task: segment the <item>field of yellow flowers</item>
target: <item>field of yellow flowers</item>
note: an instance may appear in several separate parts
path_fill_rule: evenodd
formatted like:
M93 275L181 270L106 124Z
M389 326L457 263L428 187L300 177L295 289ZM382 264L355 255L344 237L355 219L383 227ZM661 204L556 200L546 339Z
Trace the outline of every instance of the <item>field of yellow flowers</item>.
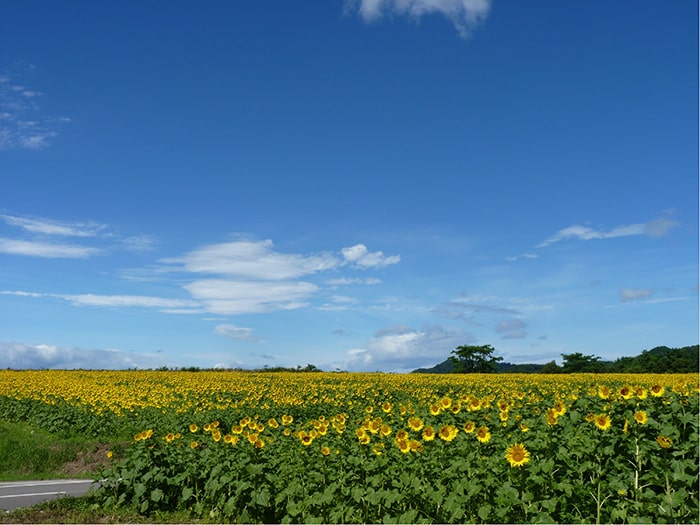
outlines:
M104 507L131 506L145 514L182 509L208 520L237 522L412 523L507 523L698 522L698 375L413 375L330 373L276 373L148 371L5 371L0 371L0 419L29 422L54 432L124 438L129 444L111 456L111 466L103 474L98 496Z

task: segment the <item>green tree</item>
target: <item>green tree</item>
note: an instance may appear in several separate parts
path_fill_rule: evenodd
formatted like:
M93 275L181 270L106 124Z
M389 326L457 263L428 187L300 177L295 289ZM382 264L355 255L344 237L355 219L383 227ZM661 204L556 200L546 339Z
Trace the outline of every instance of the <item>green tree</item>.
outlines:
M553 360L543 365L543 366L540 371L540 373L547 374L554 374L561 373L562 371L561 367L556 364L555 360Z
M495 350L491 345L473 346L462 345L457 347L449 358L453 365L453 373L493 373L497 371L497 363L502 361L502 357L493 357L492 355Z
M600 357L589 355L584 355L580 353L573 353L571 354L561 354L563 359L562 372L567 373L602 372L603 365L599 363Z

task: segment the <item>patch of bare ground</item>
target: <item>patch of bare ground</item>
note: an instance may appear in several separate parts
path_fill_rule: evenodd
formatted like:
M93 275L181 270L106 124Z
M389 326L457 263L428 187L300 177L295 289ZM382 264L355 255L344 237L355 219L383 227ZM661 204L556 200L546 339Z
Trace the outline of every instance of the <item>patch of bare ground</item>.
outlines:
M111 445L106 443L95 443L77 452L75 459L66 463L61 467L59 472L69 478L90 477L109 466L110 461L108 457L108 452L111 448Z

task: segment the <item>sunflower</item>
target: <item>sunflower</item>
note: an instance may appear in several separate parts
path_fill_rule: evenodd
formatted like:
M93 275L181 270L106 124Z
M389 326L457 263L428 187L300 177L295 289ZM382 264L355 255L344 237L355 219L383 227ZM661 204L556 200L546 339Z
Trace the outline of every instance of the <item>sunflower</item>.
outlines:
M657 442L661 448L670 448L672 445L672 440L668 437L664 437L666 436L659 435L657 438Z
M192 433L196 433L198 429L198 426L195 424L191 424L189 427L190 432Z
M467 433L471 433L475 430L476 426L474 422L472 421L466 421L463 427L463 430Z
M611 392L609 387L605 386L600 386L598 392L599 397L602 399L608 399L610 396Z
M476 432L476 436L478 440L482 443L487 443L491 438L491 434L487 426L481 426Z
M286 426L291 424L293 421L293 416L287 415L283 415L282 418L282 424Z
M194 449L198 447L199 445L197 441L192 441L190 444L190 448Z
M409 440L405 439L398 439L394 442L402 453L407 453L411 451L410 443Z
M452 405L452 399L449 397L443 397L440 402L441 407L444 409L449 409Z
M256 449L262 448L265 446L265 442L260 438L258 437L253 444Z
M385 437L389 436L392 432L391 427L387 424L382 424L380 428L380 434L384 437Z
M381 407L382 411L386 413L390 413L392 409L392 404L388 402L384 402Z
M647 398L647 391L645 388L641 387L637 387L635 390L635 394L638 398L642 400Z
M602 430L607 430L611 425L611 420L609 416L605 414L600 414L595 416L593 421L596 427Z
M635 421L639 424L646 424L647 420L647 415L645 411L639 411L635 412L634 417Z
M424 424L422 420L420 418L416 417L411 417L408 421L408 425L410 429L417 432L421 430L423 428Z
M560 400L559 400L557 401L556 401L553 407L553 411L556 413L557 417L562 416L566 413L567 409L565 403Z
M330 455L330 451L329 447L325 446L324 446L322 447L321 448L321 454L324 456L326 456Z
M312 436L305 433L305 434L300 437L300 440L303 446L310 446L314 439Z
M650 388L650 392L653 397L662 397L665 391L665 387L661 385L657 384L655 384Z
M516 443L507 448L505 455L505 457L508 461L512 467L519 467L527 463L530 459L530 453L523 444Z
M434 416L436 416L440 414L441 410L441 408L439 404L433 403L430 407L430 414Z
M414 439L410 440L409 444L411 451L416 452L422 452L424 449L422 444L418 441Z
M471 397L468 403L467 407L468 411L475 411L480 409L481 407L481 402L478 398L474 397Z
M223 436L224 442L228 444L232 444L233 440L234 439L232 435L228 434L227 434Z
M242 426L240 425L234 425L231 430L232 433L235 434L241 434L243 430Z
M450 442L455 438L458 433L458 429L453 425L443 425L439 430L438 435L443 441Z
M427 426L423 429L422 438L425 441L432 441L435 437L435 432L432 426Z
M620 396L621 397L626 400L630 399L634 394L634 392L631 387L627 386L624 386L620 388L618 392Z
M407 431L402 429L402 430L397 431L395 439L398 440L405 440L409 438L408 432Z
M218 430L214 430L212 433L212 438L215 442L219 442L221 438L222 437L220 432Z

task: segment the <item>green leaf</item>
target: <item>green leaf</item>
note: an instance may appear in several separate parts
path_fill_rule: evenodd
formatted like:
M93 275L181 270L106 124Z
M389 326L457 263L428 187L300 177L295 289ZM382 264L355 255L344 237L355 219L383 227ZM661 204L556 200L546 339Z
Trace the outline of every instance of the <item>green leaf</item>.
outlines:
M184 487L182 490L182 501L185 502L191 497L193 493L193 489L189 487Z
M151 491L151 500L154 502L158 502L163 498L164 494L162 490L157 488Z
M488 521L491 511L491 506L487 504L483 505L479 508L478 513L479 517L484 521Z

